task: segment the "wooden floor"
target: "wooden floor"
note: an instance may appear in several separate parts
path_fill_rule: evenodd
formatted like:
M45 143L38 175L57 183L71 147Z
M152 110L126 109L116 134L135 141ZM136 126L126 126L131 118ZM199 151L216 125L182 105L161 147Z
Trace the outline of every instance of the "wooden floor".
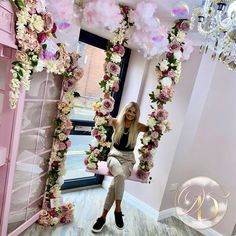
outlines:
M113 236L127 235L128 236L200 236L201 234L193 230L188 227L184 227L183 223L172 217L169 218L171 224L169 224L167 219L162 223L160 223L151 218L129 204L127 200L122 200L122 211L123 209L125 228L122 230L118 230L115 225L114 220L114 209L112 208L107 218L106 224L102 231L102 232L95 234L91 232L91 228L96 220L96 218L100 216L106 194L106 190L99 188L91 189L68 193L63 194L65 202L75 202L75 208L74 219L72 223L65 225L59 225L49 228L45 228L37 224L33 225L21 234L21 236L88 236L92 235Z

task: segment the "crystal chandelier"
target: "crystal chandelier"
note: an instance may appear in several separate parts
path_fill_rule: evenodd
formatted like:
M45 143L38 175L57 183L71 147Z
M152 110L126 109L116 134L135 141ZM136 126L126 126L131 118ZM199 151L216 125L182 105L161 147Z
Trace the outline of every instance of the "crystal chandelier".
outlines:
M199 48L203 52L207 52L209 48L213 51L211 56L213 60L216 58L227 65L230 70L236 69L236 1L228 0L205 0L203 6L204 7L193 9L193 15L192 20L194 20L196 16L198 20L198 31L204 36L204 40L203 45Z

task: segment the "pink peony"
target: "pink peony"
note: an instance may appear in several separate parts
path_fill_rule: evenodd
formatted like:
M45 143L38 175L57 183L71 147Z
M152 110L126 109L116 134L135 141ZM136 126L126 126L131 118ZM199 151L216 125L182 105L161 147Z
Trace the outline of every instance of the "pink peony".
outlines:
M69 148L71 145L71 141L69 140L67 140L66 143L67 148Z
M98 135L99 134L99 130L97 128L93 128L91 131L91 135L94 136Z
M52 29L53 25L53 20L51 14L47 13L42 16L42 17L44 21L44 25L45 31L50 31Z
M181 45L176 41L172 41L169 45L170 46L168 46L170 51L173 52L179 51L181 49Z
M151 133L151 138L156 139L158 138L159 134L159 133L155 131Z
M129 10L129 6L126 5L122 7L122 11L124 14L128 14L130 9Z
M150 173L150 172L142 170L143 169L138 169L136 173L136 176L141 179L143 180L147 179Z
M106 66L107 71L110 73L114 75L118 75L120 72L120 67L114 63L112 62L108 62Z
M160 95L158 97L159 100L165 103L165 102L170 101L173 96L174 92L173 88L172 87L164 86L163 87L161 91L160 90Z

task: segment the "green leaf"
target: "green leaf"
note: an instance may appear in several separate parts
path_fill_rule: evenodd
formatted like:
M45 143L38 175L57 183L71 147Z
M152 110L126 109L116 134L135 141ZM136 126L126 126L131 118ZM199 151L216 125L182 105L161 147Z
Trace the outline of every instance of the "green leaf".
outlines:
M47 44L42 44L42 47L45 51L47 47Z

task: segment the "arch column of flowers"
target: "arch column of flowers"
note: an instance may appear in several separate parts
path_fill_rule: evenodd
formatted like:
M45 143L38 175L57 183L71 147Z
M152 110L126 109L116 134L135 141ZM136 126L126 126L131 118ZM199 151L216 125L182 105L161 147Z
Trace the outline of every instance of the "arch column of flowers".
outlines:
M178 83L180 78L181 70L181 58L184 50L183 46L184 46L185 37L190 28L190 21L185 19L180 19L175 22L171 30L169 31L168 36L169 44L168 49L160 63L157 64L156 69L157 81L157 85L155 89L149 94L152 104L152 112L148 115L148 119L147 124L149 128L148 132L146 132L141 140L141 147L139 148L139 152L141 155L139 159L140 160L138 168L137 175L139 178L144 179L148 176L150 171L153 166L153 156L154 152L158 146L161 138L163 134L171 130L170 122L167 120L168 116L168 112L164 109L164 105L165 105L169 102L171 102L174 94L174 85Z
M42 71L44 68L49 73L53 73L59 75L58 79L62 79L63 93L60 101L58 104L58 113L56 118L53 123L55 129L53 137L53 147L48 161L49 167L44 199L43 210L40 211L39 223L45 226L51 226L55 225L59 222L63 223L67 223L71 221L73 217L73 209L74 207L72 203L61 203L61 193L60 189L63 182L62 176L65 174L65 159L67 151L71 144L68 136L72 128L72 124L69 117L73 104L74 97L78 95L75 88L75 83L82 77L83 73L82 69L78 67L78 61L79 55L76 53L67 53L63 44L53 44L57 51L52 52L48 50L48 42L53 43L52 39L55 35L57 29L56 25L53 21L52 16L46 11L45 7L40 1L34 0L16 0L12 2L16 9L16 36L18 49L16 53L16 60L12 63L13 65L11 70L12 74L12 79L10 85L11 90L9 95L10 97L10 106L13 110L16 107L21 88L29 90L30 86L30 77L36 71Z

